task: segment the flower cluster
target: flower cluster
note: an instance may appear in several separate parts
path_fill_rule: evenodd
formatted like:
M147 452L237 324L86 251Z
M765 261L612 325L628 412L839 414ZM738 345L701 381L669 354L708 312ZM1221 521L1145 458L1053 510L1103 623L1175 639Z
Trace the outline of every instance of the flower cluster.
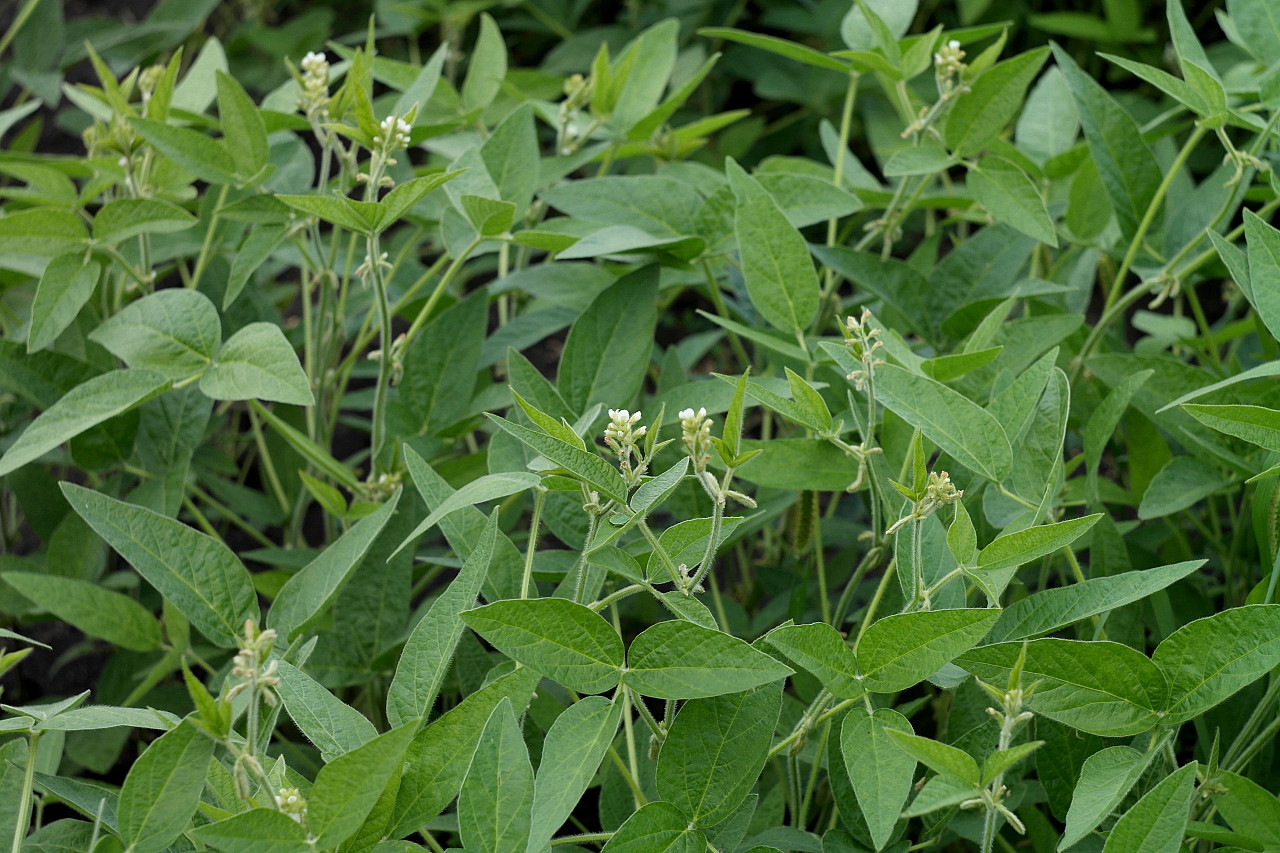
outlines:
M869 309L865 309L859 317L848 316L842 328L845 338L845 343L851 354L861 362L862 367L851 372L846 377L854 383L855 390L864 391L868 389L873 378L874 368L884 364L883 360L874 355L875 351L885 346L880 339L882 331L871 326L872 315Z
M296 787L280 788L274 799L278 810L292 818L295 822L302 823L306 814L307 804Z
M707 415L705 408L700 408L696 413L691 407L679 412L682 431L682 440L686 446L696 472L703 472L710 459L711 438L709 433L713 422Z
M272 689L280 683L277 675L278 663L270 657L277 635L274 629L259 630L253 619L247 619L245 623L243 645L233 659L232 676L242 680L228 691L228 698L246 690L260 691L262 700L273 707L276 699Z
M609 409L608 413L610 420L604 431L604 443L617 455L621 472L629 485L637 484L646 466L646 461L638 445L639 440L647 434L647 427L643 426L636 427L642 416L640 410L632 413L625 409ZM632 458L634 454L638 464L633 465Z
M409 144L412 127L404 118L394 115L385 117L380 123L380 133L374 136L372 140L375 145L382 145L388 153L405 147Z
M949 88L952 83L954 77L961 73L965 67L963 60L966 55L965 51L961 49L959 41L952 39L938 51L934 54L935 72L940 88Z
M886 535L894 533L909 522L922 521L940 507L958 501L964 494L963 490L957 490L946 471L930 472L922 495L918 492L919 497L914 501L911 511L896 522L886 531Z
M323 120L329 103L328 84L330 66L324 53L308 52L303 58L300 64L302 74L299 107L304 114L315 120Z

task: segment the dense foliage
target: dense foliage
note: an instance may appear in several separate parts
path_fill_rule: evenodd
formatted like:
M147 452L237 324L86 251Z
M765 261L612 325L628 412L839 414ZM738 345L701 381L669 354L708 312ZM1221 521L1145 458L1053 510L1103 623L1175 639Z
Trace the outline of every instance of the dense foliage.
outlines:
M165 0L131 18L83 18L68 0L23 0L0 40L0 326L0 639L0 850L264 853L465 850L471 853L995 850L1074 851L1280 850L1280 490L1280 232L1269 221L1279 205L1280 23L1272 0L1203 5L1106 0L1063 12L1026 0L823 0L815 3L378 0L375 4Z

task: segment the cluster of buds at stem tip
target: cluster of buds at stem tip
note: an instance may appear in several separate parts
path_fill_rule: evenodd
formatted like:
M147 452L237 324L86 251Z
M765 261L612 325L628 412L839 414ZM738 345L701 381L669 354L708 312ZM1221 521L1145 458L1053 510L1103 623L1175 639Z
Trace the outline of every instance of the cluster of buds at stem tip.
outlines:
M695 472L700 473L704 471L710 459L711 441L710 430L713 422L707 415L705 408L699 408L696 413L691 407L679 412L682 432L682 440L689 454Z
M872 380L875 367L885 364L884 360L875 356L876 351L884 346L881 336L881 330L870 325L872 318L870 309L864 309L860 317L849 316L841 327L845 340L845 345L853 356L860 361L862 366L848 374L846 378L852 381L856 390L867 391Z
M321 121L326 117L329 101L328 84L330 67L325 54L316 52L308 52L301 61L301 89L298 102L299 109L310 119Z
M642 416L640 410L632 413L625 409L608 409L608 415L610 420L604 431L604 442L618 457L620 470L629 485L634 485L642 474L645 466L638 442L647 432L647 426L636 426ZM633 465L632 458L634 454L639 464Z
M948 42L934 54L935 74L940 92L944 93L953 86L954 78L962 72L966 66L963 60L966 55L965 51L961 49L959 41L953 39Z
M953 503L963 497L964 492L955 487L946 471L929 473L923 496L914 501L911 511L896 522L886 531L886 536L894 533L909 522L922 521L941 506Z
M276 660L269 660L277 635L274 629L259 630L253 619L246 619L242 647L233 659L231 675L242 680L228 691L228 698L246 690L259 693L263 701L272 707L277 702L273 690L280 681L276 674L278 667Z
M293 787L285 787L279 789L274 798L277 809L298 823L303 823L306 815L307 803L297 788Z

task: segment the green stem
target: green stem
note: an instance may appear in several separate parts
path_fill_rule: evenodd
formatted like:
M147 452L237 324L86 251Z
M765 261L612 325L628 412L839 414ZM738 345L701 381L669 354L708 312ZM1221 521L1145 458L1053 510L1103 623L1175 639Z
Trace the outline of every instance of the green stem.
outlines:
M714 502L712 521L707 548L697 572L684 591L686 595L692 595L710 571L712 567L722 528L724 509L723 498ZM732 474L732 469L728 469L725 478L727 483Z
M477 237L454 259L405 334L404 346L406 351L418 333L429 317L433 308L462 265L469 257L471 253L481 243L481 238Z
M381 459L386 439L386 407L390 389L393 364L393 339L392 318L387 291L380 264L380 243L378 235L372 234L367 237L367 261L369 279L373 286L380 328L380 353L372 423L370 472L375 476L382 471Z
M196 289L209 261L213 239L218 228L221 211L225 204L230 185L222 184L214 209L210 217L208 225L191 279L190 286Z
M11 848L11 853L20 853L23 846L23 841L30 827L33 786L38 744L42 732L32 732L28 738L28 754L24 770L24 774Z
M589 525L584 544L574 568L574 590L573 601L582 604L585 591L586 577L588 573L587 559L588 551L598 528L600 513L595 511L588 511Z
M534 556L546 490L538 487L535 492L535 497L528 537L521 586L520 599L526 599L530 589Z
M682 575L670 556L643 519L636 524L671 576L673 581L678 587L682 588L684 580Z

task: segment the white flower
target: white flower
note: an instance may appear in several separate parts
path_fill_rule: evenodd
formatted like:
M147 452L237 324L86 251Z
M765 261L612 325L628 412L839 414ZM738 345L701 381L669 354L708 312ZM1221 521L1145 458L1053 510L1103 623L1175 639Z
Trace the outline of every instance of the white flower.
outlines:
M409 144L412 126L401 117L392 115L385 118L380 123L381 134L374 137L374 143L381 143L385 140L388 150L403 148Z

